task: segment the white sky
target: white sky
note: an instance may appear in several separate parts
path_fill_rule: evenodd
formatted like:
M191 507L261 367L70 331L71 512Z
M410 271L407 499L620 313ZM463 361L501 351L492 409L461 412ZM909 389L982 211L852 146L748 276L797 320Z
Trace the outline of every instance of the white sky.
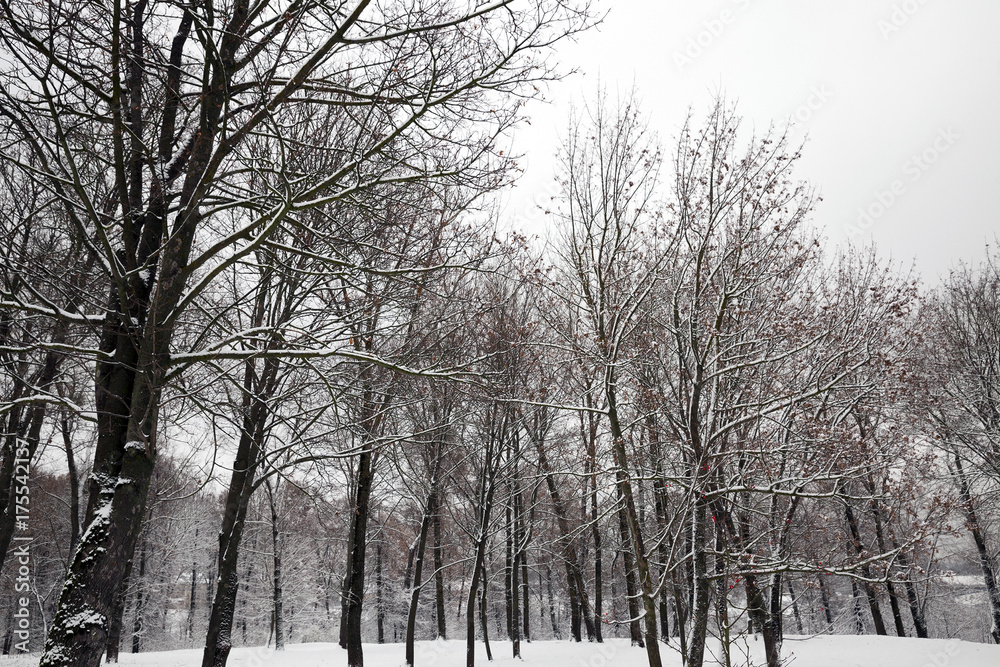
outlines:
M925 281L932 284L959 260L977 260L1000 229L994 199L1000 151L1000 42L996 35L1000 19L1000 2L989 0L595 0L598 8L609 12L603 25L558 48L562 65L580 72L550 87L547 104L530 105L531 125L519 129L513 147L524 156L525 173L505 212L514 225L538 234L544 221L533 205L544 201L551 186L554 153L565 128L569 106L593 99L599 79L612 96L636 86L645 112L668 152L689 107L703 116L717 90L736 101L747 126L766 127L772 119L780 123L799 112L803 120L795 130L809 137L797 174L817 187L824 199L813 214L832 245L845 242L853 225L862 240L874 240L882 254L909 264L913 259ZM878 194L895 188L899 195L860 233L859 209L868 208L879 214ZM688 63L678 64L693 39L704 45ZM910 159L927 151L934 164L919 166ZM804 108L813 94L814 111Z

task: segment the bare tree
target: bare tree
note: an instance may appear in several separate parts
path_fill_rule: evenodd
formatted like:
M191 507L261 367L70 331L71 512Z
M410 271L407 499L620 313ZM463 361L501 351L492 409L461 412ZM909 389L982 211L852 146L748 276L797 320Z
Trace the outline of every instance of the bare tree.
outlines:
M551 74L537 54L559 37L583 26L584 9L559 2L500 2L474 7L454 2L427 8L415 1L376 6L368 0L347 4L321 2L260 4L234 0L225 7L142 2L109 7L89 0L64 0L43 6L5 1L0 9L4 33L3 120L12 148L3 159L39 184L60 210L61 221L94 257L105 288L104 306L83 312L24 293L10 299L12 307L63 322L96 323L101 329L97 363L98 438L83 537L49 635L44 665L97 665L124 569L134 551L155 459L159 404L174 360L173 337L185 315L222 272L251 254L297 211L352 197L383 181L503 179L506 161L494 147L496 138L517 116L508 96ZM298 107L339 108L343 121L325 148L343 154L342 167L330 173L296 173L286 166L298 149L284 131ZM249 147L264 136L272 149L266 156Z

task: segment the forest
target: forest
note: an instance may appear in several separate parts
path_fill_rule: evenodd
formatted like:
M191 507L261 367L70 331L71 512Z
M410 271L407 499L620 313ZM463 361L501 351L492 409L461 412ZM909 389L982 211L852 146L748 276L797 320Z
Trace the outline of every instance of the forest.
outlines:
M551 56L554 45L592 27L601 16L583 1L159 0L0 0L0 630L4 655L31 652L44 667L95 666L128 653L198 648L203 667L225 667L233 647L339 642L351 667L361 667L371 644L398 643L399 661L423 667L415 642L439 638L464 640L466 667L475 667L478 646L519 656L529 642L627 640L658 667L679 656L688 667L744 664L739 642L757 637L768 667L781 666L786 635L887 635L1000 643L1000 504L1000 260L990 251L931 286L872 247L833 245L814 222L818 191L796 175L802 148L780 124L753 130L725 96L697 102L677 135L665 140L652 129L636 93L595 92L565 123L541 230L501 204L521 171L508 139L530 101L565 73Z

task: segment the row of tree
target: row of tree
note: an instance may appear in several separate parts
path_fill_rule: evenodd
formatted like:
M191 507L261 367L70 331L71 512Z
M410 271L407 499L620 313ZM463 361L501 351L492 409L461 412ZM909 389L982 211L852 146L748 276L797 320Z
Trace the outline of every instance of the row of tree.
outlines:
M922 296L916 282L859 250L830 256L808 222L817 198L792 173L799 154L778 131L750 137L721 100L703 122L684 125L673 151L665 155L630 98L615 106L602 99L571 124L562 150L548 243L498 233L491 197L508 185L517 165L499 146L536 84L553 76L544 55L553 42L589 25L587 6L557 1L472 3L342 2L118 3L62 0L46 4L0 3L3 31L0 341L2 431L0 545L7 577L18 523L18 451L31 454L34 630L46 640L42 665L97 665L130 637L132 650L204 642L204 667L224 666L233 644L338 637L352 667L363 666L363 639L405 641L406 664L415 664L415 638L464 634L472 667L476 640L503 633L519 656L523 639L568 636L579 642L625 631L657 667L664 644L698 667L712 654L731 665L749 632L761 637L769 667L779 666L786 621L798 631L860 630L921 636L951 632L934 616L941 556L970 534L999 642L1000 608L990 541L1000 403L1000 276L992 257L981 270L959 270L939 292ZM4 603L10 649L15 599Z

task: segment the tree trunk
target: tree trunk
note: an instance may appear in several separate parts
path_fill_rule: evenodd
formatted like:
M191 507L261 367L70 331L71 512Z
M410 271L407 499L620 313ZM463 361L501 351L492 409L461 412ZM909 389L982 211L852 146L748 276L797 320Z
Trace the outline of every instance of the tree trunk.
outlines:
M711 583L708 577L708 567L706 551L707 502L696 496L692 529L693 533L691 542L692 552L694 601L692 611L692 622L691 637L688 643L688 667L702 667L704 662L710 603L710 591Z
M804 635L804 630L797 598L790 577L786 581L786 582L791 602L794 618L796 623L797 634Z
M928 638L928 631L924 614L920 606L916 588L910 575L910 565L909 560L905 552L899 549L899 544L890 526L890 535L892 542L893 548L900 552L897 558L905 573L903 581L904 587L907 595L907 599L916 634L918 638Z
M826 632L833 632L833 611L831 607L831 602L824 578L822 574L817 574L817 578L820 592L822 605L827 625Z
M992 560L980 525L972 498L970 487L960 456L956 453L954 457L961 498L965 508L968 529L972 535L976 546L980 564L988 594L992 620L991 635L996 643L1000 644L1000 591L997 586Z
M511 498L509 498L505 511L506 520L504 526L505 530L504 571L504 594L506 629L508 638L513 644L515 617L512 607L513 603L513 588L515 580L514 569L514 540L512 518Z
M887 634L883 618L879 607L877 590L871 582L871 571L868 565L862 565L861 569L863 577L867 580L863 584L876 633L878 635L886 636ZM864 558L864 549L861 539L858 523L850 505L845 500L845 515L850 531L852 541L859 558Z
M561 635L556 618L552 586L552 573L550 564L546 562L546 586L548 607L549 615L553 636L556 640L561 640Z
M512 542L512 560L510 570L509 586L511 599L510 610L510 637L512 645L512 657L519 659L521 650L520 645L521 625L520 610L521 601L520 596L520 575L522 552L522 539L518 527L521 522L519 500L519 493L515 488L512 500L512 518L511 522Z
M603 582L602 575L603 563L601 534L599 524L598 496L597 491L597 452L596 445L599 425L597 414L589 411L586 416L586 424L587 428L584 434L587 446L587 462L589 469L590 499L590 514L591 532L594 548L594 574L595 578L594 593L595 640L599 643L603 643L603 634L602 622L603 610ZM593 407L593 396L588 392L584 401L588 407ZM583 429L585 416L581 413L581 429Z
M426 543L432 518L436 512L436 502L437 490L435 481L432 485L426 502L416 546L413 573L413 579L410 589L410 599L406 627L405 654L406 664L411 667L414 663L414 654L415 628L420 591L423 583L422 575ZM435 468L435 477L438 472Z
M139 653L141 650L144 627L145 600L144 596L146 553L144 548L140 555L139 575L136 585L136 595L135 612L133 621L131 651L133 653Z
M253 362L249 361L246 366L244 381L244 417L220 529L214 595L209 618L202 667L225 667L232 644L232 628L239 582L237 567L239 550L250 500L255 487L254 483L264 450L265 431L269 413L268 400L270 393L253 393L255 373ZM265 361L265 387L274 387L272 382L277 370L277 363L269 359Z
M535 443L539 458L539 466L546 480L547 487L556 513L557 523L560 533L560 540L563 544L562 555L566 570L568 590L570 598L573 640L578 642L582 640L580 624L581 615L587 630L588 639L593 640L595 633L594 621L591 615L585 588L565 508L553 474L550 468L543 444L539 439Z
M119 658L124 610L133 568L133 560L126 564L123 581L118 594L114 611L109 619L107 643L105 651L105 659L107 663L117 663Z
M266 482L267 486L271 518L273 576L272 580L273 602L273 623L275 643L275 649L279 651L284 650L283 616L282 565L282 546L275 494L276 488L273 492L270 483Z
M530 609L529 605L530 597L529 570L527 559L527 549L525 545L520 552L521 580L521 595L523 602L522 620L523 622L523 637L526 642L531 642L530 625Z
M192 640L194 636L194 619L197 605L196 601L197 585L197 561L193 560L191 570L190 596L187 623L187 639ZM195 538L197 544L198 531L196 529Z
M860 588L856 580L852 578L851 580L853 607L856 632L858 634L864 634L865 628L862 616L862 608Z
M433 553L435 573L435 602L437 633L436 638L446 639L447 629L446 624L443 561L443 549L441 531L440 511L436 511L432 517L434 530L434 542Z
M346 603L347 611L346 634L349 667L363 667L362 628L362 616L365 570L365 557L367 542L367 525L373 476L372 465L373 452L368 447L360 454L356 500L354 505L355 515L353 523L353 547L348 565L350 580Z
M729 621L727 573L723 554L727 553L725 533L719 521L715 521L715 548L716 554L714 560L716 595L716 617L719 630L719 636L723 657L723 667L731 667L732 659L731 649L732 645Z
M41 432L47 411L47 401L35 399L23 407L16 401L22 401L30 396L32 391L42 394L50 392L60 368L63 355L50 350L46 354L37 378L33 378L30 386L18 376L13 378L14 387L11 398L11 406L0 464L0 562L1 567L7 556L17 526L16 503L19 494L15 493L16 487L26 485L30 468L39 444ZM54 343L61 344L67 341L67 326L58 322L52 337ZM68 425L63 434L64 446L68 441ZM79 526L77 518L75 528L79 535ZM70 557L75 552L71 548Z
M65 410L61 417L61 431L67 463L67 471L70 490L70 525L71 537L69 553L71 558L79 542L80 532L80 501L79 480L72 443L72 438L69 420Z
M381 539L376 546L376 615L377 637L377 643L381 644L385 643L384 627L385 613L384 603L383 562L383 551Z
M487 584L487 579L484 572L482 579L482 585L480 593L480 624L482 633L482 637L488 661L492 662L493 658L489 639L487 605L488 607Z
M900 609L897 593L892 580L892 572L886 571L886 586L889 597L891 612L893 617L895 630L898 637L906 637L905 627ZM874 499L875 493L875 485L871 481L870 488L873 498L871 505L871 510L874 521L878 547L881 553L887 553L887 547L884 534L881 510L878 501Z
M632 645L641 647L644 645L642 631L640 625L640 618L635 569L632 552L629 545L630 539L623 500L619 494L620 509L617 513L621 543L621 550L626 588L626 598L629 621L629 631Z
M778 619L769 613L769 606L757 579L756 575L744 568L742 572L743 582L747 597L748 611L751 621L755 623L761 632L765 648L767 667L779 667L780 663L781 628L779 624L780 620L780 612ZM725 523L731 538L736 541L736 547L740 553L749 556L748 551L732 520L731 513L724 511L716 515L716 524Z
M479 501L478 533L474 544L475 550L472 577L470 582L466 608L466 667L475 667L475 621L477 614L477 596L481 584L483 592L480 608L481 623L487 650L488 659L492 660L487 639L485 580L485 565L489 534L488 533L495 489L495 472L492 448L487 446L485 454L486 465L480 483L478 495Z
M618 416L616 386L612 368L608 368L605 377L605 388L616 472L616 485L623 503L636 567L636 572L641 593L645 631L645 646L650 667L661 667L661 662L657 632L656 608L652 578L649 568L631 486L624 436Z

